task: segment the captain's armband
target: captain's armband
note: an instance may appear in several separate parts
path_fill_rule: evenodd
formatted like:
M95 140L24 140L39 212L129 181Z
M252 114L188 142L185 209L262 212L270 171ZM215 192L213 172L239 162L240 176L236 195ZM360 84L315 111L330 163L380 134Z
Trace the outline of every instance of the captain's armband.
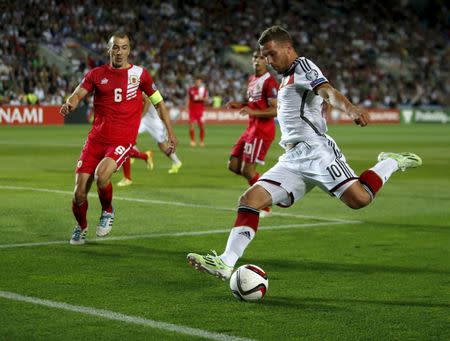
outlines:
M160 90L157 90L150 96L149 97L150 100L153 105L156 105L162 101L163 101L163 98L159 91Z

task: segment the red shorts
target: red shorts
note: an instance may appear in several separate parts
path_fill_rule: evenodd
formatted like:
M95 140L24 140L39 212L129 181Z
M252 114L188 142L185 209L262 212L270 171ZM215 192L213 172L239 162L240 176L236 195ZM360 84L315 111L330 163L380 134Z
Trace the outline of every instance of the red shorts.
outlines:
M245 131L236 142L232 150L231 155L239 158L246 163L256 163L264 165L264 160L267 153L273 140L269 140L247 135Z
M197 122L200 124L202 124L204 122L203 117L203 112L193 111L189 111L189 122L190 124L196 122Z
M133 144L123 145L115 145L107 144L91 139L87 138L76 166L76 173L81 173L94 174L96 168L100 161L106 157L112 158L117 164L117 169L119 169L125 160L129 157L129 153L132 148Z

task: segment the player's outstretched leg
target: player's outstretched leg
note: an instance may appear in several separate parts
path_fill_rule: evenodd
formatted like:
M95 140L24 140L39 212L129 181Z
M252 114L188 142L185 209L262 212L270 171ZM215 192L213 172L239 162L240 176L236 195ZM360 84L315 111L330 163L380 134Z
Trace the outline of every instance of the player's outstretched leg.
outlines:
M210 274L219 278L225 280L230 278L234 267L227 266L217 254L213 249L212 254L202 255L193 253L189 253L187 256L188 263L192 266L197 270Z
M393 152L381 152L378 156L378 161L383 161L387 159L391 158L397 161L398 167L401 171L404 171L409 168L414 168L418 167L422 165L422 161L420 157L417 155L413 153L409 152L401 152L397 153Z

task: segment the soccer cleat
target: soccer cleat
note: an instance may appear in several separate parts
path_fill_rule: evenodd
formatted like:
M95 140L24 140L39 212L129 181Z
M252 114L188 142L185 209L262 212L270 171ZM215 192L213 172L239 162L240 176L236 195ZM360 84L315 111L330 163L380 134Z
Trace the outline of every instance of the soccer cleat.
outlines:
M173 163L171 167L168 171L169 174L174 174L178 173L178 172L182 165L181 161L180 163L174 164Z
M130 186L132 184L132 180L124 177L124 178L121 179L117 184L117 186L122 187Z
M200 147L205 147L205 144L202 140L199 144Z
M420 157L417 155L413 153L409 152L402 152L398 153L390 152L381 152L378 156L378 161L382 161L391 158L397 161L398 166L401 171L404 171L409 168L414 168L418 167L422 165L422 161Z
M190 142L190 146L192 147L196 147L196 142L191 140Z
M205 255L205 256L193 253L189 253L187 256L188 263L197 270L203 272L213 275L224 281L232 276L233 267L227 266L221 259L213 249L211 254Z
M271 216L272 212L271 213L271 208L269 207L267 207L265 208L261 210L260 209L259 216L261 218L266 218L270 216Z
M103 237L109 234L112 228L112 227L114 220L114 208L111 213L104 211L102 212L99 223L97 227L96 233L98 237Z
M88 229L89 228L81 229L81 228L78 224L74 229L70 240L70 244L73 245L80 245L85 244L86 240L86 236Z
M153 158L154 153L153 152L149 150L144 153L147 155L146 165L147 163L147 169L152 170L154 169L154 165Z

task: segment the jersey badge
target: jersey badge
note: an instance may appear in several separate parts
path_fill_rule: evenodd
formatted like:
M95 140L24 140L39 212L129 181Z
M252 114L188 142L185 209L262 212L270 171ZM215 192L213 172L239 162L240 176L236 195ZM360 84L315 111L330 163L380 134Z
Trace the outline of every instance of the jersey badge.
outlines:
M139 82L139 77L136 75L130 75L129 78L128 84L135 85L137 85Z
M103 78L100 83L102 84L100 85L104 85L108 83L108 79L107 78Z
M310 81L312 82L313 81L317 79L318 77L318 72L316 70L313 69L309 70L306 74L306 78Z

